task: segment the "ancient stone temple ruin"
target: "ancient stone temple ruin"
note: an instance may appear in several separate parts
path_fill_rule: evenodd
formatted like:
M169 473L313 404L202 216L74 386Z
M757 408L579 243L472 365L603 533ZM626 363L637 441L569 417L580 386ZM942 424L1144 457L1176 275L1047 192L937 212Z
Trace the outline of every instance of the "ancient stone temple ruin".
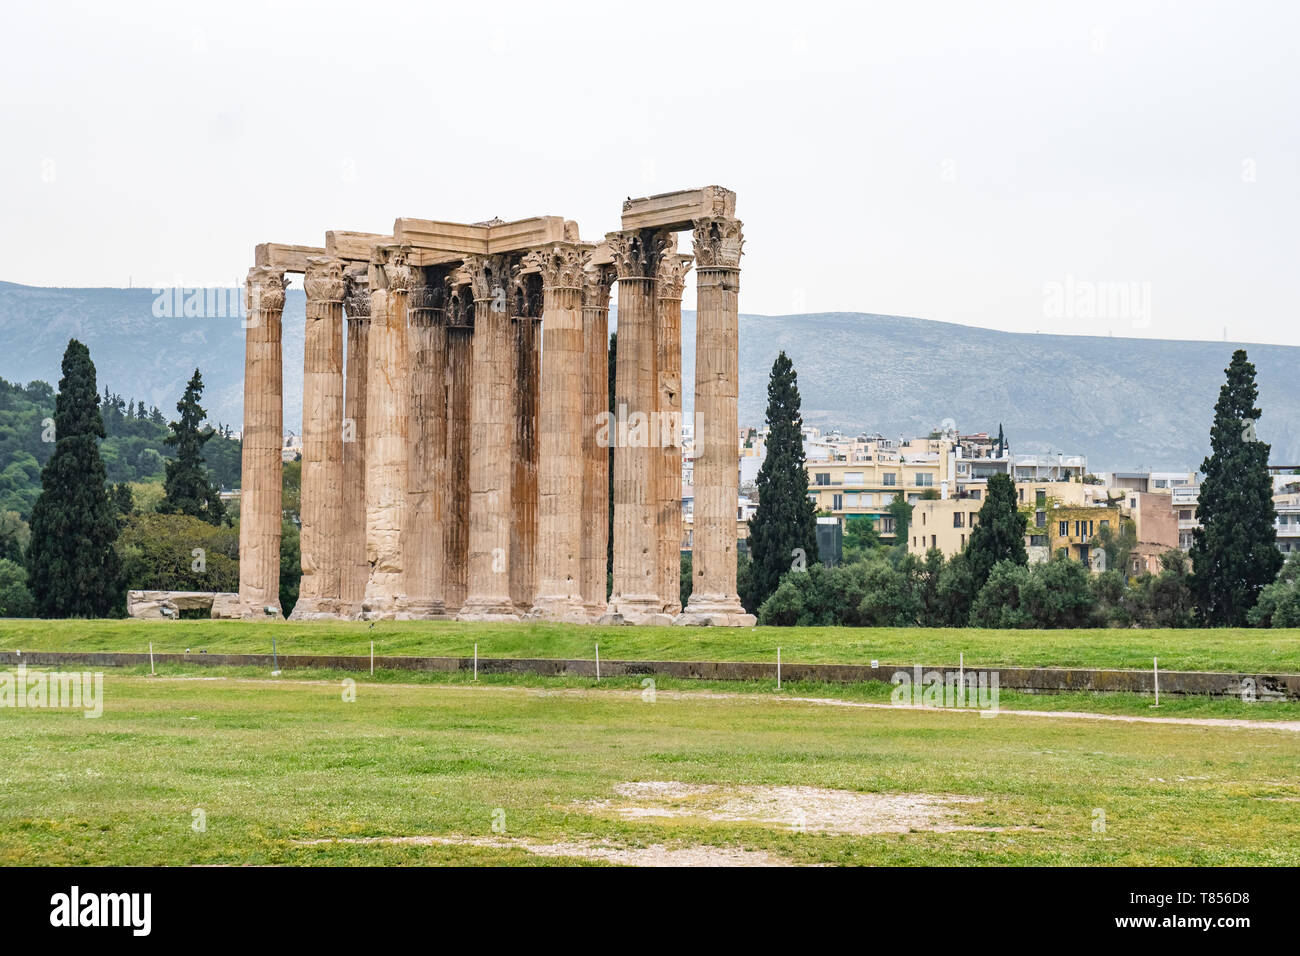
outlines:
M279 615L282 407L281 333L286 273L302 273L306 295L301 502L302 579L293 618L517 620L752 625L736 595L738 267L743 243L733 191L713 186L625 201L620 229L596 244L580 240L576 223L557 217L464 224L400 218L389 235L327 231L323 247L262 243L248 276L239 604L243 616ZM681 539L681 301L686 273L694 266L697 288L693 550L693 591L686 608L680 608L678 570ZM608 395L608 311L615 281L618 309L615 396ZM613 585L607 600L609 449L613 446ZM677 232L691 231L694 255L678 254Z

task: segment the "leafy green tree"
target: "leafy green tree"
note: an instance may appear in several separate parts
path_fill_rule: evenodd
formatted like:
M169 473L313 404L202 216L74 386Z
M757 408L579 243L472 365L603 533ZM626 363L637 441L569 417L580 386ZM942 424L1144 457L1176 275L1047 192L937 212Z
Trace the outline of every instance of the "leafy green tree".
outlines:
M768 386L766 455L757 478L759 505L749 523L749 546L753 561L750 603L759 606L776 590L783 574L790 569L795 549L802 549L809 564L817 563L816 508L808 496L808 481L802 437L801 403L795 370L789 358L781 351L773 364Z
M1146 573L1138 577L1130 591L1127 602L1135 622L1143 627L1176 628L1191 627L1194 621L1195 601L1185 555L1179 550L1175 549L1161 555L1162 571L1157 575Z
M893 500L889 505L887 510L894 520L896 546L901 546L904 551L906 550L914 508L902 494L896 494Z
M301 572L300 532L298 524L286 518L282 522L282 528L279 595L283 615L287 618L291 613L299 595Z
M1267 469L1270 446L1257 438L1254 428L1262 413L1256 404L1255 366L1247 360L1246 350L1234 351L1216 406L1211 435L1211 454L1201 466L1204 477L1200 490L1197 513L1201 526L1195 530L1191 554L1193 568L1192 587L1200 619L1209 626L1244 626L1262 590L1276 579L1284 558L1275 543L1275 510L1272 498L1272 481Z
M30 528L17 511L0 511L0 558L7 559L17 562L22 562L30 541Z
M842 542L844 564L851 563L871 558L884 545L872 519L865 517L853 517L846 522Z
M35 615L35 603L26 585L27 575L25 568L18 562L7 558L0 558L0 617L30 617Z
M171 432L165 442L176 450L176 459L166 463L164 484L166 495L162 510L166 513L186 514L214 524L221 524L225 519L225 509L219 495L219 488L211 482L204 466L203 447L216 434L212 428L202 426L207 414L200 404L203 388L200 371L196 368L177 407L180 419L170 423Z
M73 338L65 351L54 419L56 447L41 475L42 490L33 508L30 545L27 558L28 585L35 600L37 614L42 617L104 617L122 610L122 592L119 579L120 564L113 546L118 533L117 515L107 491L105 469L99 455L98 441L106 436L98 402L95 369L86 346Z
M971 626L987 628L1027 628L1035 626L1028 604L1030 581L1030 571L1027 566L1011 560L1003 560L995 564L972 605L970 620Z
M1127 577L1132 552L1137 543L1136 524L1130 517L1121 520L1118 533L1108 526L1101 527L1093 537L1092 548L1102 548L1106 556L1106 569L1119 572Z
M981 589L977 581L968 556L969 547L948 560L940 572L936 585L937 601L937 611L932 622L934 626L951 627L964 627L969 625L972 606Z
M117 550L122 562L124 583L128 589L163 590L184 590L229 592L238 590L238 530L228 526L215 526L199 518L187 515L144 513L128 516L117 542Z
M1024 540L1028 518L1019 510L1014 483L1009 475L995 474L988 479L986 496L978 515L978 523L972 530L964 553L974 580L976 594L982 588L995 565L999 562L1008 560L1020 565L1027 565L1028 558Z
M1262 590L1258 602L1249 612L1248 619L1251 625L1261 627L1300 627L1300 552L1293 552L1286 560L1276 580Z

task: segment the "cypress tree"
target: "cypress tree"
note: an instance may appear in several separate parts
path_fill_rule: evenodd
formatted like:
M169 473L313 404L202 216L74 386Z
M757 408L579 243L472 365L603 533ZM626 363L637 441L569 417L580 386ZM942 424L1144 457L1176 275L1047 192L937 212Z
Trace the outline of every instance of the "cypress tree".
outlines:
M817 561L816 516L815 506L808 496L808 478L802 441L802 421L796 373L790 360L782 350L775 361L770 376L768 390L766 455L757 479L759 504L749 523L749 548L753 562L747 606L758 607L776 590L782 575L791 569L793 549L802 548L809 563Z
M965 552L973 580L975 595L984 586L994 566L1000 561L1009 560L1024 566L1028 561L1024 540L1027 527L1027 517L1019 511L1014 482L1008 474L995 474L988 479L986 498L979 512L978 523L971 532Z
M117 511L109 495L98 443L106 435L96 389L96 373L87 347L73 338L65 351L55 413L55 450L41 473L42 490L33 509L27 562L30 588L40 617L105 617L117 610L121 599L120 564L114 545L118 532Z
M219 526L225 518L225 507L219 496L219 490L209 479L203 464L202 448L215 434L214 429L201 427L206 414L199 402L203 389L200 371L196 368L177 407L180 419L170 423L171 432L164 442L178 450L176 459L167 463L165 471L165 497L159 512L186 514Z
M1274 581L1284 560L1275 543L1275 510L1272 498L1272 482L1267 469L1270 446L1256 438L1255 427L1262 412L1255 404L1258 396L1254 364L1248 361L1245 350L1234 351L1216 406L1211 433L1211 454L1200 467L1205 477L1200 489L1197 514L1201 527L1195 530L1191 555L1193 570L1192 586L1201 620L1209 626L1246 626L1249 609L1254 607L1263 588Z

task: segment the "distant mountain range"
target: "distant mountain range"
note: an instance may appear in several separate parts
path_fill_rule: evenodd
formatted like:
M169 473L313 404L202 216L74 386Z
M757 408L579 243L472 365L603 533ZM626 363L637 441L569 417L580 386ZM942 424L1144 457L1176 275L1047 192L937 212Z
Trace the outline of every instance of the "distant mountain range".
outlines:
M785 350L798 371L805 421L823 428L897 436L923 434L950 418L965 432L1006 430L1014 451L1082 453L1095 471L1132 468L1195 469L1207 452L1212 411L1234 343L1008 333L913 318L859 313L826 313L782 316L740 316L740 423L762 425L768 373L778 351ZM195 366L203 370L209 419L239 428L242 418L243 333L238 318L167 318L154 316L155 293L147 289L52 289L0 282L0 378L22 382L38 378L57 386L61 356L69 338L78 337L90 347L102 388L158 406L169 416ZM1263 414L1257 433L1272 445L1274 463L1300 464L1300 347L1245 345L1257 368ZM288 290L283 342L286 427L297 431L301 415L304 296L300 288ZM693 393L694 313L683 313L683 380L688 413Z

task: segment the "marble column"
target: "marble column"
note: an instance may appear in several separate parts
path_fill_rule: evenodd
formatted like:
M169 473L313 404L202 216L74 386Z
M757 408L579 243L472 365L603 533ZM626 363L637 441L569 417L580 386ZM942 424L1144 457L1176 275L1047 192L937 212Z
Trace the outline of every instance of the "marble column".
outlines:
M344 613L353 618L360 616L370 566L366 560L365 453L366 400L370 312L370 298L368 276L346 275L344 298L347 332L344 418L342 431L343 471L341 556L341 597Z
M512 286L515 294L511 299L511 320L514 348L514 374L513 449L510 460L512 469L510 504L510 594L517 613L526 614L531 610L537 591L539 433L542 297L540 275L517 271Z
M474 327L471 369L471 443L469 459L469 525L467 597L457 616L460 621L516 621L519 617L510 592L510 541L512 468L510 458L514 450L515 372L513 331L508 309L510 263L506 256L473 256L466 259L474 296Z
M606 422L609 409L609 353L608 311L614 271L609 265L597 265L584 273L583 326L583 395L582 440L583 468L581 515L581 591L583 604L589 619L596 620L605 613L607 602L607 570L609 535L608 510L609 506L610 432L608 425L602 430L601 423Z
M694 222L694 246L697 274L694 502L693 527L693 590L686 609L677 619L678 623L750 627L756 620L741 607L736 588L738 480L738 314L739 262L744 241L739 220L710 216Z
M249 270L246 287L246 342L240 519L239 599L242 616L258 618L281 615L279 588L282 496L281 451L283 440L281 325L285 296L283 272L263 265Z
M405 601L405 579L401 534L407 518L408 439L410 403L407 340L407 308L412 276L405 247L376 246L370 265L371 319L368 345L366 455L366 555L369 571L361 615L368 620L396 618Z
M290 617L295 620L341 617L341 555L342 551L344 362L342 320L344 287L342 262L331 258L310 258L305 272L306 310L303 393L300 551L302 573L298 598Z
M614 473L614 551L613 588L606 614L607 619L639 624L669 623L671 619L664 611L659 564L659 487L654 477L659 450L652 446L654 413L658 404L656 317L656 279L661 258L666 253L675 254L675 235L650 229L608 234L618 280L618 335L615 386L615 421L610 428L615 442Z
M444 387L447 412L446 437L446 491L443 502L444 564L444 599L447 612L452 615L460 610L467 595L470 498L469 480L473 338L473 298L470 285L449 284Z
M584 268L591 247L574 243L558 243L525 256L525 264L539 270L542 281L542 346L537 564L539 583L531 614L542 619L578 623L588 621L582 593L583 488L584 470L584 382L585 362L583 307Z
M691 256L674 254L665 254L660 261L656 287L656 335L658 396L656 476L658 491L658 561L660 577L659 592L664 601L664 612L675 615L681 612L680 589L682 523L682 463L681 302L685 278L691 266Z
M407 512L402 541L405 581L405 604L399 616L414 619L445 617L443 569L443 502L446 480L446 403L445 370L447 335L445 316L446 289L443 274L428 276L425 269L416 269L408 301L407 349L411 368Z

